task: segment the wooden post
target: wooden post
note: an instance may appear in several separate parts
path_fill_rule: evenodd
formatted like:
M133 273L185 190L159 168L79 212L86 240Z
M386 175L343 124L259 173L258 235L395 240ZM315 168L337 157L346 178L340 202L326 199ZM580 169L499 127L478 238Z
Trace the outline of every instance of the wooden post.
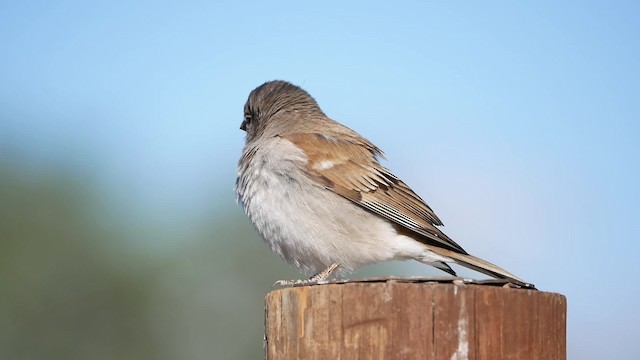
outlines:
M538 359L543 360L566 359L566 298L559 294L542 292L537 290L503 287L501 281L465 282L458 280L439 281L432 279L391 279L390 278L278 289L266 295L266 320L265 349L267 359L431 359L454 360Z

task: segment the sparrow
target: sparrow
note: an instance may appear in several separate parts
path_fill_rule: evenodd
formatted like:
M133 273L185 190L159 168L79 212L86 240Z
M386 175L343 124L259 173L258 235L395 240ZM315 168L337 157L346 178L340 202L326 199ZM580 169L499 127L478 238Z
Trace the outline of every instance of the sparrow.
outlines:
M524 281L507 271L489 262L469 254L458 244L439 229L444 224L429 206L409 186L380 164L379 159L384 157L383 152L371 142L353 130L327 117L312 96L301 88L286 81L269 81L252 90L244 107L244 118L239 129L246 131L245 144L238 164L235 191L237 200L261 237L277 255L310 278L298 280L280 280L273 285L307 285L324 281L331 276L341 277L364 265L393 260L416 260L456 276L456 272L447 263L455 263L487 275L522 285Z

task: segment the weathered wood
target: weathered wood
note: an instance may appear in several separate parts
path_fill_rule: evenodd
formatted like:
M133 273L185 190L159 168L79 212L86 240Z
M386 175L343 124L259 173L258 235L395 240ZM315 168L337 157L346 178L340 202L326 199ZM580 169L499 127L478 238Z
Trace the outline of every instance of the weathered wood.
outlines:
M265 350L268 359L430 359L455 360L535 359L545 360L566 359L566 299L563 295L528 289L518 289L487 285L422 282L407 282L390 280L374 282L353 282L288 288L272 291L266 297L266 335Z

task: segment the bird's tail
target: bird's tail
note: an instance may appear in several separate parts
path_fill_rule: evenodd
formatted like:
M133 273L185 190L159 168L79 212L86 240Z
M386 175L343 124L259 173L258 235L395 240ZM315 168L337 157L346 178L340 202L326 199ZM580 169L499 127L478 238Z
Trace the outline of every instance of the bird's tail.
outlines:
M490 276L496 278L509 280L523 287L531 287L532 285L498 266L477 257L452 251L447 249L439 248L435 251L439 254L450 258L460 265Z

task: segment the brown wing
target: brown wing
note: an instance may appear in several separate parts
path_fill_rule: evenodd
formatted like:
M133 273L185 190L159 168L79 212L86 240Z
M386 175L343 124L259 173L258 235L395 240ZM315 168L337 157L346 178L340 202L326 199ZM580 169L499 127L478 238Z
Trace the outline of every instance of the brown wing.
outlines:
M382 152L370 142L355 136L342 135L340 139L315 133L296 133L282 136L304 150L308 158L306 169L310 177L326 188L391 221L406 229L421 235L425 242L461 253L467 254L462 248L438 229L435 227L443 224L429 206L403 182L379 164L375 156L382 156Z

